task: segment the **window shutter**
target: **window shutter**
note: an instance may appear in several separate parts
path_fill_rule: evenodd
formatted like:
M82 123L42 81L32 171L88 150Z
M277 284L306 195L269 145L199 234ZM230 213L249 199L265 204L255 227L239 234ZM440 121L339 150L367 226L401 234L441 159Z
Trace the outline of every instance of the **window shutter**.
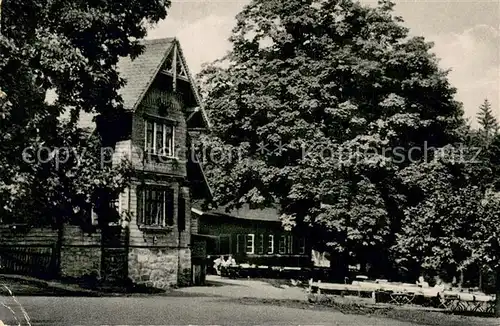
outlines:
M240 241L241 235L239 234L237 234L236 239L237 237L236 242L236 253L240 253L240 246L241 248Z
M166 209L167 215L167 219L168 225L173 225L174 223L174 193L172 189L168 189L166 192L166 205L167 205Z
M181 232L185 230L186 218L186 207L185 198L180 194L179 193L178 202L178 228L179 232Z
M137 213L136 211L137 218L137 222L139 225L144 223L144 218L143 214L144 208L144 204L143 200L144 194L143 189L142 189L138 187L136 191L137 203Z
M260 254L263 254L264 252L264 234L260 234L259 237L258 252L256 253Z
M240 253L245 253L246 251L246 236L244 235L238 234L237 237L237 252Z

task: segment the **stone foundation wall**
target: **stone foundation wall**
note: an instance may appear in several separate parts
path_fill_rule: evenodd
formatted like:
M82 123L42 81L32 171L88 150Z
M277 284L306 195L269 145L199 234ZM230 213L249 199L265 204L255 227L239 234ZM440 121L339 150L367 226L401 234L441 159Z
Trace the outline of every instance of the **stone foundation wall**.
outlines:
M84 233L78 226L66 226L64 230L63 243L61 248L60 267L61 268L60 272L62 277L79 277L91 275L101 277L101 235L99 231L89 234Z
M61 272L61 276L66 277L78 277L94 275L99 277L101 273L101 248L98 246L93 247L89 246L81 247L76 246L72 247L63 246L61 249L61 259L60 264Z
M129 248L129 257L128 261L129 273L129 278L136 283L140 284L144 284L158 288L165 289L177 285L178 281L179 260L178 249L170 248Z
M188 286L192 284L192 280L191 259L191 249L187 248L183 249L179 249L179 256L178 285L181 286Z

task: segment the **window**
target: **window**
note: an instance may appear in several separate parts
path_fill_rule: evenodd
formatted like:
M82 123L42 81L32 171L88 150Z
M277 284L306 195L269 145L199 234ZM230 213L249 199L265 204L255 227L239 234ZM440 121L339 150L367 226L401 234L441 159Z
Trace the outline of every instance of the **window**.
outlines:
M249 254L254 254L254 241L255 235L253 234L248 234L246 238L246 253Z
M288 252L289 254L293 254L293 236L290 235L288 238Z
M146 121L145 136L145 151L148 153L163 156L173 157L175 153L174 139L174 128L170 125L159 123L161 122Z
M274 235L268 235L268 254L274 254Z
M285 254L286 252L286 237L287 236L283 235L280 237L279 244L279 254Z
M138 225L157 226L173 225L174 216L173 205L173 200L174 194L172 189L160 187L147 187L149 188L138 189L137 197L138 201L137 205Z
M263 254L264 252L264 235L262 234L261 233L259 237L258 252L256 253L260 254Z
M299 254L305 254L305 238L300 238L299 243Z

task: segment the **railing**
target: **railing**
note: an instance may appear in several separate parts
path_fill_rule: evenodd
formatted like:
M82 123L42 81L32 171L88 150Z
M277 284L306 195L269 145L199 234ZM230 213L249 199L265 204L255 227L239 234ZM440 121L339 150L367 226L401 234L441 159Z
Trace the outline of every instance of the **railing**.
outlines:
M33 276L45 278L51 278L57 275L57 257L53 246L33 246L27 245L23 246L19 245L13 246L0 246L0 273L9 274L16 274Z

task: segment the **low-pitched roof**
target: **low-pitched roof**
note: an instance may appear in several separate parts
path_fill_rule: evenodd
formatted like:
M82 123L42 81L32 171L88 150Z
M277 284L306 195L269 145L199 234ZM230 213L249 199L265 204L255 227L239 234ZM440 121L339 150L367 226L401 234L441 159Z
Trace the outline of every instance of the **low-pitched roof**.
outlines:
M225 217L230 217L238 219L247 220L263 221L276 222L280 222L280 216L279 211L275 208L254 209L250 209L248 204L243 205L240 209L234 209L229 211L231 212L226 212L225 207L220 207L216 209L205 211L202 210L200 202L194 202L193 205L194 209L192 210L199 215L206 215L210 218Z

